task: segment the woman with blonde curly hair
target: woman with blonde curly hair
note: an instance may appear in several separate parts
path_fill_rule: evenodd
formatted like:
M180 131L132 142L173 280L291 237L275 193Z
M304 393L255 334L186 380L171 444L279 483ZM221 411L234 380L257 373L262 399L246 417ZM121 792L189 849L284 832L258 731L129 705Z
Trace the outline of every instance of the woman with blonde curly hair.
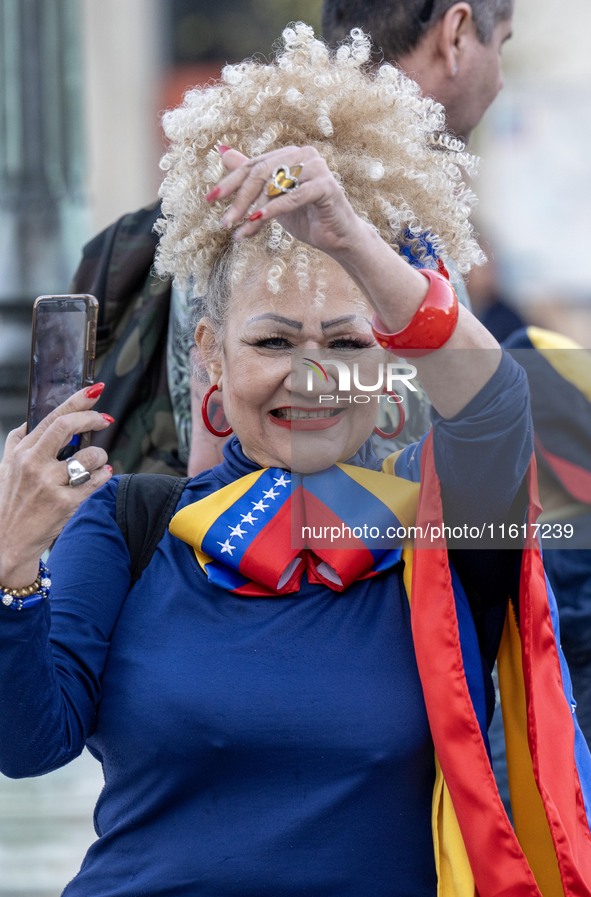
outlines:
M369 71L369 40L358 32L332 55L304 24L286 29L275 59L225 67L221 82L188 93L181 107L164 115L167 136L157 268L206 296L196 335L210 383L203 407L204 421L215 432L234 430L222 463L183 484L171 510L158 506L161 527L149 532L142 517L154 512L155 478L111 479L102 449L85 448L75 458L91 475L79 486L55 454L73 432L109 426L92 408L101 386L76 394L30 434L12 432L0 470L0 511L9 521L0 552L0 765L8 776L36 775L65 764L87 745L103 766L106 782L95 812L97 839L65 894L69 897L231 897L328 897L541 894L589 895L589 831L583 801L586 759L547 637L551 619L526 521L523 483L533 446L524 373L457 300L446 276L447 258L466 271L479 257L467 218L473 199L460 174L472 160L443 131L443 111L391 66ZM509 824L494 784L485 739L494 701L489 680L510 596L527 644L527 665L542 671L526 682L526 718L539 804ZM379 467L368 444L381 400L400 405L395 385L419 377L434 406L432 434ZM498 536L512 525L513 547L527 541L521 578L518 552L500 550ZM77 507L50 555L52 583L43 564L37 581L38 558ZM143 530L148 548L138 575L130 530ZM211 420L211 395L221 396L226 423ZM562 734L549 756L548 719ZM533 625L546 633L542 652L530 638ZM529 819L535 817L535 849L530 857Z

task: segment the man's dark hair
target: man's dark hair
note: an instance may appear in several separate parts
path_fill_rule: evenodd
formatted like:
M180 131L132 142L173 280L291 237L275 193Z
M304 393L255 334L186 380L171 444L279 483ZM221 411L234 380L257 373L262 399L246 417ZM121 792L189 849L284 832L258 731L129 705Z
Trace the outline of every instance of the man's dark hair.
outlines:
M373 44L382 51L386 61L397 62L399 58L416 47L421 39L457 0L324 0L322 11L323 36L329 45L334 46L347 37L352 28L359 27L371 35ZM486 44L491 40L497 22L511 18L514 0L467 0L472 8L477 35L481 43Z

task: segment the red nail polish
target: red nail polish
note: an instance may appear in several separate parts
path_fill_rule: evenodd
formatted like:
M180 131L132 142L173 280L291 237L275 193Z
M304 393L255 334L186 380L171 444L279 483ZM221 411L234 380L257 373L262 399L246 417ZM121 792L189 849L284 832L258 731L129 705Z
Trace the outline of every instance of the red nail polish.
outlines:
M102 413L101 416L105 420L110 424L114 423L115 419L110 415L106 413Z
M230 148L229 146L223 144L219 144L217 147L219 154L223 156Z
M219 186L216 186L210 190L205 196L206 202L212 202L220 195L221 189Z
M258 220L263 217L263 210L258 210L251 214L248 218L249 221L254 221Z
M104 465L111 475L113 474L113 467L109 464Z
M104 382L98 382L93 384L85 389L84 393L86 397L91 399L98 398L104 390L105 384Z

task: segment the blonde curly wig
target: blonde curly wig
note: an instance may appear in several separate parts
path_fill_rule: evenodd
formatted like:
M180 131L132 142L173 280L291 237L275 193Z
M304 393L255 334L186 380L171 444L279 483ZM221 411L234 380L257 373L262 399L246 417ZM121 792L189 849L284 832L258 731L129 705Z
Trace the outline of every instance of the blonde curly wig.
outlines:
M205 297L206 313L221 323L228 290L256 266L260 271L261 255L268 257L267 282L271 292L278 292L284 271L292 270L305 290L310 266L318 252L292 239L275 220L267 224L256 237L237 243L220 221L228 202L206 203L205 195L225 173L217 145L226 144L251 157L288 145L315 146L344 190L357 215L368 221L395 250L410 239L416 256L425 251L419 237L426 233L440 257L452 259L462 273L481 260L481 252L473 237L469 215L476 198L463 179L463 172L472 173L476 161L461 144L444 133L444 109L432 100L420 97L418 86L391 65L370 68L371 39L357 28L334 53L302 22L285 28L281 44L272 62L255 59L224 67L220 82L188 91L179 107L164 114L163 127L170 146L160 163L165 175L160 192L163 216L156 225L161 237L156 260L157 272L176 276L177 281Z

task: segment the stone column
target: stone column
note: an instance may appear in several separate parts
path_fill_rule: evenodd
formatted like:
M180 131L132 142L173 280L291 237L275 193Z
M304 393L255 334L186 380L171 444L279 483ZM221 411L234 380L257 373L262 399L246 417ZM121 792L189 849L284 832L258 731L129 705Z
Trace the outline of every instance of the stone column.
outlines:
M24 418L32 301L39 293L66 292L87 229L84 196L84 131L81 104L81 85L79 0L0 0L0 446L3 431Z

